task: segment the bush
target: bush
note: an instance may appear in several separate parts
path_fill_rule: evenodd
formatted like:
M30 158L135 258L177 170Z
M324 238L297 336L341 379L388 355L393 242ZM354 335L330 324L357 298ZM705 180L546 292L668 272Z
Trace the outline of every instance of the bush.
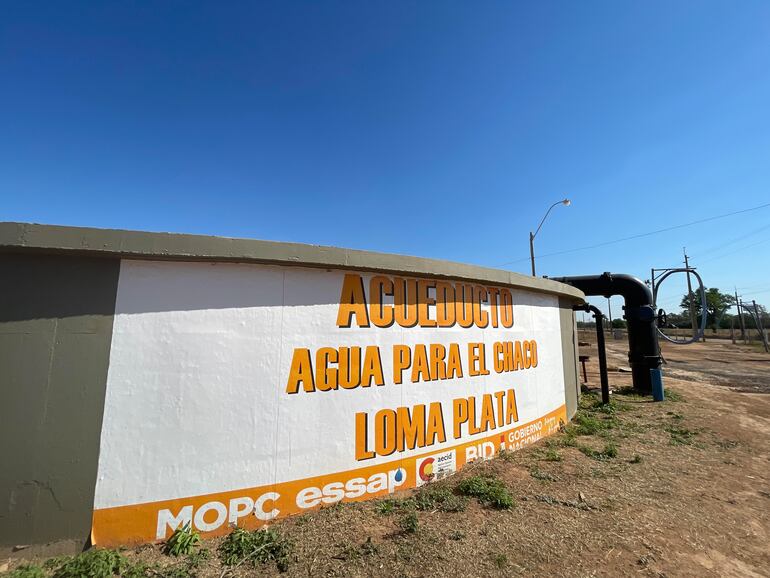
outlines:
M119 575L129 568L128 561L117 551L105 549L92 549L88 551L68 559L54 571L53 578L108 578L114 575Z
M458 484L457 489L462 495L474 497L481 503L499 509L509 509L513 507L514 503L513 497L503 482L494 476L488 475L474 475L463 480Z
M270 529L263 529L251 532L236 527L224 540L219 547L219 554L221 562L227 566L234 566L249 562L253 567L258 563L264 563L275 561L279 570L284 571L288 569L289 555L291 549L289 543L277 531Z
M616 423L614 419L601 419L578 412L573 420L574 426L574 431L576 435L585 436L596 435L614 427Z
M457 512L464 511L466 506L466 501L463 497L455 495L451 488L445 485L428 485L420 490L416 495L414 499L415 506L417 510L430 511L437 509L446 512Z
M192 553L195 547L200 541L200 536L198 532L192 529L189 522L184 526L176 529L164 545L163 550L165 554L177 557L181 555L187 555Z
M398 524L401 529L404 533L416 533L419 527L419 521L417 516L415 512L410 512L403 515L399 520Z
M664 391L664 396L667 401L676 402L681 402L685 401L683 396L677 392L673 390L666 388Z
M618 454L617 446L613 443L609 441L601 452L585 446L580 446L579 449L583 454L593 459L600 460L606 460L616 458Z
M33 564L23 564L18 567L9 573L5 575L8 578L44 578L45 574L42 568Z
M548 448L545 453L543 457L543 461L558 462L562 461L562 457L556 450L552 448Z
M672 425L664 428L665 431L671 435L670 443L673 445L692 445L694 442L698 432L687 428L674 426Z

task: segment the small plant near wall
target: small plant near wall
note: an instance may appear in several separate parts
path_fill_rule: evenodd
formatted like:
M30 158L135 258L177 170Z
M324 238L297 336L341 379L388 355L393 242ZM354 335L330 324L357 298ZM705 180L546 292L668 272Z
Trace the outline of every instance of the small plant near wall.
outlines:
M398 524L402 531L406 534L412 534L417 532L419 528L419 521L417 516L415 512L408 512L399 519Z
M463 480L457 485L457 489L461 495L467 496L476 497L479 502L497 509L511 509L514 505L514 499L509 490L501 480L492 475L473 475Z
M3 574L4 578L45 578L46 575L42 568L33 564L24 564L7 574Z
M288 569L291 547L288 541L276 530L267 528L254 531L248 531L241 528L235 528L223 541L219 547L219 556L222 564L229 567L233 570L241 565L248 564L255 568L257 564L274 561L280 572Z
M163 551L165 554L177 557L181 555L187 555L191 554L200 541L200 536L198 532L192 529L189 522L182 527L177 528L163 546Z

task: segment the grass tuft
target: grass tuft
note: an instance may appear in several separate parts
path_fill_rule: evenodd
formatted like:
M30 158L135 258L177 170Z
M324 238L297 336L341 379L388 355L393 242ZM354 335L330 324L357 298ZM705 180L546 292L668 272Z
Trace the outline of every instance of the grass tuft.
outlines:
M556 450L552 448L548 448L545 453L543 457L543 461L554 462L561 462L563 459L561 455Z
M445 512L460 512L465 510L467 501L464 497L456 495L449 486L443 485L429 485L420 489L414 498L415 506L417 510L427 511L438 510Z
M200 541L200 536L198 532L192 529L189 522L183 526L176 529L165 543L162 550L165 554L177 557L181 555L188 555L192 553Z
M666 388L664 392L665 400L673 402L686 402L685 398L679 393L673 390Z
M227 566L235 566L247 563L255 567L257 563L265 563L274 561L280 571L285 571L288 567L290 550L290 543L275 530L271 529L263 529L251 532L240 528L236 528L224 539L219 548L219 556L222 563Z
M117 551L106 549L92 549L64 561L53 573L53 578L106 578L116 575L124 575L131 566L125 558Z
M400 501L396 499L391 498L387 498L379 502L375 506L375 510L378 514L383 515L388 515L394 513L400 505Z
M596 460L609 460L617 457L618 453L616 445L612 442L608 442L602 451L598 451L586 446L580 446L578 449L585 455Z
M23 564L18 567L4 576L8 578L45 578L45 571L39 566L32 564Z
M499 509L511 509L514 505L514 499L509 490L501 480L492 475L473 475L463 480L457 485L457 489L462 495L474 497L481 503Z
M415 512L407 512L398 520L398 524L404 534L413 534L417 532L419 528L419 520Z
M543 471L536 467L533 467L530 471L531 476L535 479L543 481L555 481L558 479L552 475L547 472Z
M671 438L669 443L672 445L692 445L694 442L698 432L687 428L670 425L665 427L665 431L669 433Z
M493 562L496 567L501 570L505 568L508 564L508 559L506 554L502 553L496 553L493 558Z

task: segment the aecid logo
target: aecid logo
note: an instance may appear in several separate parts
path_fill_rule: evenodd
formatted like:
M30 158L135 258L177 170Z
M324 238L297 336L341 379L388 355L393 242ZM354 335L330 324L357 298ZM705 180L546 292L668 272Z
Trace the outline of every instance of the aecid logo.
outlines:
M422 460L418 469L418 473L419 479L422 483L428 482L432 480L434 476L434 464L435 460L433 457L429 457Z
M431 481L441 479L455 472L455 451L451 450L440 454L436 454L416 460L416 485L421 486Z

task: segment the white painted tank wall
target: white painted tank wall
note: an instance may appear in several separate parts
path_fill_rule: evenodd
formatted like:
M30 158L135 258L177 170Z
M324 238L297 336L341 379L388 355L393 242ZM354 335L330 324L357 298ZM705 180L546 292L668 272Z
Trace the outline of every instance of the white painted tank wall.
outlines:
M489 457L503 447L512 449L554 431L566 419L563 357L558 296L512 288L514 321L513 327L362 327L338 327L337 319L345 271L252 264L196 263L122 260L118 286L96 492L93 537L98 545L163 539L175 526L189 521L203 532L225 532L230 523L253 527L271 519L343 499L360 499L414 486L454 470L474 458ZM379 346L385 385L325 391L286 393L295 350L345 346ZM447 439L442 442L364 460L356 460L356 413L368 415L368 448L376 437L373 422L379 410L440 402ZM393 383L393 345L444 344L457 342L462 358L463 377L443 380ZM455 401L473 396L480 412L483 395L514 390L518 420L471 435L466 428L459 439L454 437ZM497 373L493 367L494 343L534 340L537 345L537 367ZM489 375L468 376L468 343L483 343ZM367 294L372 273L361 273ZM483 303L483 311L492 314L491 304Z

